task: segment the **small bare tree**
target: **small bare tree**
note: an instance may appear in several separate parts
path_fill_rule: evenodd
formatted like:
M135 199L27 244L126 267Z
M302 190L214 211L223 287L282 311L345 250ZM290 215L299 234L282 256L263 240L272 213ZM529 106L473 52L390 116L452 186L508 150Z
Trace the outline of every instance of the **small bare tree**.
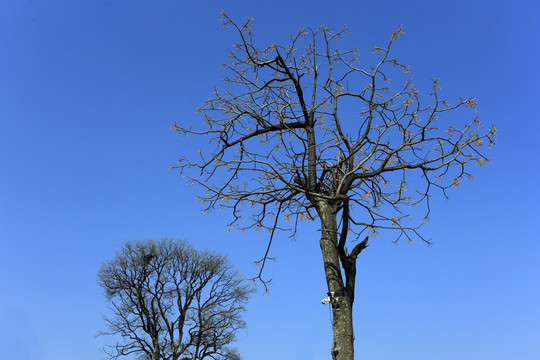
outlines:
M402 26L392 34L386 47L374 47L375 65L360 68L358 50L341 50L337 45L347 29L335 32L326 27L301 29L292 36L288 45L271 44L263 48L254 46L252 18L237 24L223 13L223 26L235 28L240 40L233 48L230 62L222 66L228 71L223 92L215 90L213 97L197 110L204 113L204 123L199 129L175 124L172 129L181 134L205 136L212 146L199 151L199 158L187 156L180 158L176 166L191 182L207 189L200 198L206 210L229 208L234 216L230 225L268 230L270 234L266 253L260 261L259 279L264 282L262 274L276 230L290 230L294 237L299 220L317 220L320 225L320 245L328 291L333 310L333 334L332 358L338 360L354 360L352 307L354 300L357 256L368 246L368 239L383 230L395 231L394 243L404 238L409 242L419 239L430 243L417 231L429 214L429 203L432 190L440 190L445 197L450 187L457 187L462 180L470 177L469 164L483 165L489 161L480 151L483 144L494 145L496 128L483 129L476 112L474 98L460 99L453 103L441 99L439 81L433 78L432 93L425 99L407 78L409 69L390 56L391 45L404 33ZM425 219L414 221L409 206L426 205ZM387 73L393 69L398 71L393 75L403 82L392 86ZM472 120L463 123L463 109L473 109Z
M111 360L134 354L138 359L157 360L198 360L202 359L235 360L241 359L236 350L227 347L235 340L235 333L246 325L241 318L241 314L252 290L233 269L226 257L209 251L198 251L185 242L163 239L159 241L140 241L126 242L114 259L103 264L98 272L99 285L104 288L113 316L104 318L109 328L100 335L118 335L122 340L104 350Z

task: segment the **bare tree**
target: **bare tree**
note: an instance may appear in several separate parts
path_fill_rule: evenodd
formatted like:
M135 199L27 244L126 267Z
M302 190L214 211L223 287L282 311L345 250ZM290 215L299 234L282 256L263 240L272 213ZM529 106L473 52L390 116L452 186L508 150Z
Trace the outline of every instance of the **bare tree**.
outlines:
M109 346L104 350L111 360L134 354L138 359L155 360L198 360L202 359L233 360L241 359L236 350L228 347L235 339L235 333L246 325L241 318L241 314L252 290L233 269L226 257L209 251L198 251L185 242L163 239L159 241L140 241L126 242L113 260L102 265L98 272L99 285L104 288L113 316L104 318L108 326L108 330L99 334L120 336L121 340L115 345Z
M386 47L374 47L375 65L365 68L359 66L358 50L342 50L337 45L347 29L335 32L323 26L317 29L305 28L292 35L287 45L271 44L262 48L255 47L252 30L253 20L249 18L242 23L236 23L223 13L223 26L235 28L240 40L233 48L230 62L223 65L227 72L224 91L215 90L212 98L197 110L204 113L204 123L197 128L174 124L172 129L180 134L205 136L210 140L211 147L199 150L199 157L187 156L180 158L176 166L193 183L204 187L206 193L198 199L204 203L204 211L227 208L233 213L232 226L269 230L267 251L260 261L259 279L265 284L262 274L276 230L290 230L294 237L299 220L316 220L320 225L320 245L329 295L333 310L333 334L332 359L354 360L352 307L354 300L357 256L368 246L368 239L383 230L395 231L394 243L404 238L411 243L416 239L430 242L417 231L429 214L430 195L439 189L445 197L450 187L457 187L464 178L470 178L470 164L483 165L489 161L480 151L483 144L494 145L496 128L483 129L475 109L476 98L459 99L453 103L441 99L439 80L433 79L432 92L424 99L408 78L409 68L389 56L392 45L404 32L402 27L392 33ZM411 208L421 203L426 207L425 219L411 219ZM395 78L404 80L391 86L389 74L393 69ZM468 107L473 112L471 121L462 121Z

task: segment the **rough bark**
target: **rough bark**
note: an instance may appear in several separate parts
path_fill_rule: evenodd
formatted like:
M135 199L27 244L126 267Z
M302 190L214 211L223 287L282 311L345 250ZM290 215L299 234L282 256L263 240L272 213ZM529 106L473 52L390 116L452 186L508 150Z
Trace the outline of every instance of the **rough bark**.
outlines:
M338 228L335 209L330 205L322 201L317 204L317 210L320 217L322 226L321 231L320 245L324 264L324 269L332 308L333 320L333 340L331 353L333 360L354 360L354 339L352 315L352 302L354 289L347 289L344 283L341 268L338 247Z

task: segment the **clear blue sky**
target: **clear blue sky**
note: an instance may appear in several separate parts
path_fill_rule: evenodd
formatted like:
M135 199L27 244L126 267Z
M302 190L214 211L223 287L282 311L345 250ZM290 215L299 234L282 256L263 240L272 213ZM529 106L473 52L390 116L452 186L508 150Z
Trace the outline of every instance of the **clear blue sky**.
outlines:
M103 326L100 314L106 311L105 298L96 283L96 272L102 262L111 258L123 240L169 236L186 239L198 247L225 251L246 277L257 274L252 262L262 256L266 238L256 233L227 233L224 214L202 215L193 188L187 188L180 177L167 169L191 145L169 131L170 123L198 121L193 109L210 96L213 87L220 84L219 62L225 61L236 34L218 29L219 10L223 8L234 18L255 17L255 34L260 44L286 41L288 34L305 25L349 26L351 34L346 40L364 52L387 41L389 33L403 23L407 34L396 46L394 55L412 67L411 78L419 83L438 76L447 98L477 96L483 121L498 126L500 137L489 166L475 169L476 180L452 192L450 202L435 197L431 220L423 232L436 243L429 249L423 245L392 247L388 238L381 237L359 257L355 321L357 359L397 360L533 360L540 359L539 173L539 115L540 51L537 20L540 9L538 1L264 1L4 0L0 2L0 235L1 247L0 358L26 360L78 360L101 359L100 349L107 339L93 337ZM331 340L329 309L319 303L326 295L316 229L307 226L294 244L282 235L271 252L279 259L266 270L275 281L270 296L255 295L245 316L249 327L239 337L238 347L246 359L328 359Z

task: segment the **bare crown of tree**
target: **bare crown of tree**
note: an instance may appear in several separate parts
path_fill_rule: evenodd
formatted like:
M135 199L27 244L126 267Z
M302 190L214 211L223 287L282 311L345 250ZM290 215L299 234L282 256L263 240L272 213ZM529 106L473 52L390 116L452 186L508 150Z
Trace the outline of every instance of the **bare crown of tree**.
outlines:
M446 197L449 187L457 187L464 178L470 178L469 164L483 165L490 160L481 153L482 146L495 144L496 128L483 129L475 108L476 98L459 99L454 103L441 99L439 80L434 78L430 95L423 98L410 80L398 84L390 81L389 72L397 71L394 78L406 77L410 69L391 57L390 50L394 43L404 33L403 26L392 33L386 47L374 47L373 52L378 58L372 67L360 67L359 53L356 49L340 50L339 41L347 32L346 28L336 32L326 27L300 29L286 46L273 44L260 49L254 45L251 17L239 25L223 13L223 27L233 27L242 39L233 48L230 62L223 65L227 73L224 90L215 90L213 95L198 111L203 113L204 121L195 128L174 124L173 130L182 134L207 136L211 145L199 151L199 158L180 157L176 166L192 183L202 186L207 192L198 198L203 202L205 211L227 208L233 211L232 227L267 229L271 233L269 247L276 229L290 230L295 234L299 220L314 219L320 216L319 202L333 205L333 211L340 214L340 251L346 256L357 255L366 245L367 237L349 253L345 246L348 233L357 239L376 234L382 229L396 230L395 242L404 237L410 242L417 238L429 242L417 231L423 222L411 222L407 208L421 203L426 206L426 220L430 210L430 195L433 189L439 189ZM472 119L463 122L464 113L456 109L471 109ZM262 268L268 256L268 250L260 262Z

